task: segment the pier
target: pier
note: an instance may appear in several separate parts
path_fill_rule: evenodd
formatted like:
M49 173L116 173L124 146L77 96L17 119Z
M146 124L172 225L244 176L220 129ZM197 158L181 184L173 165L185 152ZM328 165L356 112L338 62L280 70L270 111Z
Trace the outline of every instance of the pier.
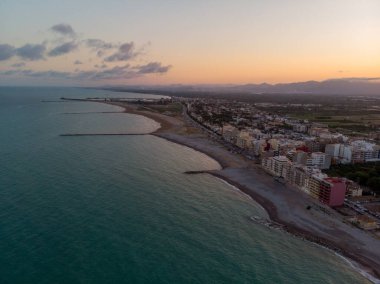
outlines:
M78 136L137 136L150 135L150 133L68 133L64 134L60 134L59 136L69 137Z

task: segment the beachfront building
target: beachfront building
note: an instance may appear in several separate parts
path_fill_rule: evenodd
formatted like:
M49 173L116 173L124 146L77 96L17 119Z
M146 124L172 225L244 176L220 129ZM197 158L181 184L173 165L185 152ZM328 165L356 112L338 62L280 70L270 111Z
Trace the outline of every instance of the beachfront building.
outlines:
M316 199L319 199L319 193L322 181L329 176L325 175L327 174L320 173L316 173L308 177L306 184L306 192L311 196Z
M346 186L345 179L337 177L327 177L329 178L325 178L323 184L322 182L320 193L319 200L324 203L332 207L338 206L342 206L343 205L346 192Z
M274 156L276 157L271 157L263 159L262 162L262 166L264 170L277 177L282 177L286 180L290 179L289 178L290 170L292 164L291 161L284 156Z
M326 204L329 206L334 207L343 205L346 192L346 180L343 178L333 177L329 177L325 174L320 173L318 174L314 174L310 176L307 182L307 191L313 198L317 199L321 202Z
M307 167L299 165L293 165L290 169L288 177L288 182L293 185L297 187L299 189L305 191L306 185L307 187L307 182L310 175L310 171Z
M272 158L273 160L273 172L274 172L276 176L282 177L286 179L288 179L289 169L291 165L291 162L284 156L277 156Z
M327 205L333 207L343 205L346 193L347 183L345 178L330 177L320 171L320 169L308 167L293 163L285 156L275 156L273 157L268 157L263 159L261 164L264 170L274 176L284 178L285 181L290 184L305 192L314 198Z
M224 125L222 129L222 133L223 139L231 143L235 144L237 135L239 134L239 130L235 127L231 125Z
M259 140L253 140L252 144L253 146L253 150L254 154L258 156L258 155L262 155L260 154L265 150L262 150L266 147L264 145L266 144L266 140L265 139L261 139Z
M240 131L236 138L236 144L239 148L244 149L251 149L253 146L252 141L253 143L253 138L250 134L249 132L245 131Z
M270 149L274 149L272 150L277 151L279 150L279 143L278 139L273 138L271 139L270 139L267 141L270 145Z

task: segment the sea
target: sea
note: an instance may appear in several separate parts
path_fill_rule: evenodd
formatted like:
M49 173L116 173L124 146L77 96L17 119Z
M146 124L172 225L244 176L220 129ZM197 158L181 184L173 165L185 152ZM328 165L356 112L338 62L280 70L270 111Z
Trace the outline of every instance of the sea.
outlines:
M61 136L62 134L117 133L148 133L158 128L158 123L145 117L123 113L121 108L100 103L60 100L61 97L71 98L152 97L148 95L79 88L0 87L0 283L304 283L371 283L362 274L343 258L326 249L283 232L252 221L251 216L267 218L267 214L259 204L227 183L207 174L187 175L185 171L220 169L220 164L204 154L152 135L132 136Z

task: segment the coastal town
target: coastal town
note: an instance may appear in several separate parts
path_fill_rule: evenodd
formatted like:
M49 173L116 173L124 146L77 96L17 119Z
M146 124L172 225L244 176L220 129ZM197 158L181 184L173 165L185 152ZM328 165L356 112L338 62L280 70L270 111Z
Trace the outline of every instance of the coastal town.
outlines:
M334 208L340 213L345 216L347 221L365 230L370 230L378 233L380 217L380 198L376 197L376 189L380 188L377 175L365 181L367 186L360 185L360 179L353 180L345 177L330 176L325 172L335 165L360 164L375 164L380 161L380 147L375 141L360 137L350 137L329 129L326 125L292 118L263 111L253 104L248 103L214 99L187 99L181 98L179 99L186 107L187 115L195 121L214 138L219 140L233 152L242 154L247 158L260 163L261 167L277 181L288 185L306 193L320 202Z
M330 249L352 260L371 275L379 275L379 262L380 248L378 244L380 233L379 223L380 203L377 182L380 159L378 141L360 133L352 136L338 132L323 124L271 112L261 108L262 104L211 98L193 98L161 94L155 98L121 97L110 97L67 98L61 97L62 100L104 103L120 107L127 113L145 116L158 122L161 126L156 130L147 134L189 147L214 159L219 163L220 169L200 171L196 169L184 172L184 174L203 174L212 175L228 183L254 200L264 208L269 217L246 216L249 221L280 230ZM138 135L129 133L112 133L113 135ZM110 133L95 133L90 135L110 135Z
M94 1L0 0L0 146L1 167L0 172L0 283L156 283L353 284L380 284L380 0L269 1L251 0L240 1L220 0L180 1L132 0Z
M321 203L330 207L343 216L345 221L363 230L368 231L378 237L380 236L380 176L380 148L378 136L380 128L370 135L349 136L330 129L326 124L309 121L305 119L296 119L287 115L279 114L261 109L263 105L268 106L269 104L241 102L226 99L204 98L191 98L173 96L159 99L116 98L112 99L91 98L91 100L132 104L149 111L159 111L166 116L175 116L179 114L194 126L206 133L210 138L227 149L233 154L240 155L257 164L278 183L290 187L306 194ZM350 171L346 176L336 176L331 169L339 166L366 167L370 169L368 174L361 171L356 174ZM312 106L308 103L305 108Z
M233 154L240 155L258 165L277 182L304 193L321 203L333 209L343 217L344 221L361 229L373 233L376 237L380 237L380 166L380 148L378 136L380 128L370 135L360 135L350 136L331 129L325 124L304 119L296 119L287 115L268 112L266 107L270 104L244 102L225 99L205 98L192 98L171 96L156 99L132 98L87 98L86 100L120 104L124 107L128 105L135 105L141 110L159 112L166 117L179 116L206 134ZM359 172L349 172L342 176L335 175L332 168L344 166L359 167ZM309 108L311 104L305 104L304 108Z

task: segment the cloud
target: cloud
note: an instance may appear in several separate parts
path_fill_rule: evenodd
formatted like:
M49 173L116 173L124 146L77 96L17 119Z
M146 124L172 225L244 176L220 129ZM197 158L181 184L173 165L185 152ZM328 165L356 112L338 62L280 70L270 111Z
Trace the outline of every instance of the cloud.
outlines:
M0 61L7 60L15 55L15 48L12 46L8 44L0 44Z
M138 75L133 71L129 68L129 64L124 66L116 66L112 68L103 70L98 72L95 73L97 74L94 74L93 79L125 79L137 77Z
M103 57L105 53L104 50L98 50L97 53L98 58L99 57Z
M21 47L17 48L14 47L8 44L1 44L0 47L0 60L7 60L16 55L25 60L30 60L32 61L44 59L44 53L46 49L45 45L43 44L26 44Z
M124 79L129 79L134 78L139 76L141 76L131 69L129 65L124 65L126 66L115 66L115 67L99 71L97 70L80 71L71 73L71 77L72 79L81 80L104 80L109 79L107 80Z
M9 69L0 71L0 75L5 76L12 76L15 80L23 77L48 78L77 81L82 80L104 80L129 79L144 76L148 74L159 74L166 73L171 67L171 65L164 66L159 62L150 62L146 64L138 65L135 58L145 56L144 47L140 48L136 47L133 41L121 43L119 42L114 43L105 41L97 38L81 38L69 24L58 24L51 27L50 30L58 35L54 40L46 39L42 44L26 43L19 47L8 44L0 44L0 61L4 61L16 57L17 61L7 64ZM80 48L86 49L88 56L72 61L72 71L49 70L41 71L26 68L28 61L45 60L49 60L53 57L68 54ZM94 60L92 70L83 70L76 68L88 61L92 62L90 55ZM113 67L108 67L108 62L112 62ZM126 61L135 63L126 64ZM117 63L122 66L113 66ZM99 58L94 58L96 54Z
M134 51L134 43L132 42L128 43L121 44L117 52L106 58L105 57L105 61L109 62L120 61L127 61L133 58L139 54L135 52Z
M24 67L26 64L23 62L19 62L21 63L16 63L11 65L11 67L17 68Z
M46 78L44 77L53 78L58 78L58 79L62 78L69 79L71 73L69 72L57 71L53 70L50 70L46 71L37 71L27 72L26 74L29 76L35 77L39 77Z
M164 66L159 62L151 62L145 65L132 66L128 64L121 66L117 66L107 69L105 64L101 65L95 65L96 69L91 70L81 71L77 69L73 72L63 72L54 70L42 71L34 71L29 69L23 70L16 70L0 71L0 75L14 76L17 75L32 77L55 78L67 79L76 80L107 80L126 79L130 79L143 76L149 74L166 73L171 67L171 65Z
M83 41L86 45L88 47L93 51L96 51L96 53L98 57L102 57L105 55L106 51L115 48L117 48L119 45L107 42L100 39L87 39Z
M78 47L78 44L73 41L72 42L68 42L60 45L49 51L48 55L53 57L58 56L69 53L70 52L74 50Z
M159 73L167 73L172 66L171 65L163 66L162 65L160 62L150 62L150 63L141 66L137 66L134 68L138 69L138 73L140 74Z
M117 66L107 69L105 64L96 66L95 67L100 69L81 71L77 69L73 72L63 72L54 70L42 71L34 71L29 69L19 70L12 70L0 71L0 75L9 76L23 76L45 78L54 78L76 80L103 80L130 79L143 76L147 74L164 73L168 71L171 67L170 65L164 66L159 62L151 62L147 64L140 66L131 66L127 64L123 66Z
M341 81L348 82L362 82L379 81L380 79L380 77L353 77L349 78L338 78L325 80L325 82Z
M44 78L57 78L61 79L82 80L88 79L89 80L97 80L112 79L110 80L119 79L128 79L138 77L142 75L131 69L129 65L124 66L115 66L115 67L99 71L95 70L81 71L77 70L74 72L65 72L53 70L43 71L34 71L29 69L23 70L14 70L0 71L0 75L9 76L22 76Z
M103 69L109 67L105 64L103 64L101 65L96 64L95 63L94 68L98 68Z
M15 50L17 55L21 58L26 60L30 60L32 61L44 59L44 53L46 49L45 45L43 44L25 44L25 45Z
M0 75L13 76L26 76L30 77L51 78L57 78L62 79L62 78L66 79L70 78L70 72L64 72L52 70L44 71L34 71L29 69L25 69L23 70L14 70L0 71Z
M65 24L61 23L63 24L57 24L51 27L50 30L52 30L54 32L64 36L68 36L75 37L76 35L76 34L73 29L69 24Z
M109 49L117 47L118 46L111 43L106 42L100 39L89 39L85 40L85 42L88 47L98 50L96 49Z
M0 71L0 75L7 76L17 75L21 74L20 71L21 70L3 70L5 71ZM24 69L23 71L25 71Z

